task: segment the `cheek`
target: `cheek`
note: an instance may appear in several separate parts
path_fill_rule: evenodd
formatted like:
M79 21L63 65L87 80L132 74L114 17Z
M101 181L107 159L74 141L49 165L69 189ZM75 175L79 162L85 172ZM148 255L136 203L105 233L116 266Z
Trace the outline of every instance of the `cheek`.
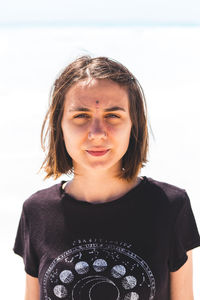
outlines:
M112 133L114 134L123 140L123 141L129 139L131 131L131 125L127 124L124 124L124 126L120 126L112 129Z
M61 122L61 126L64 137L66 138L70 137L68 138L73 138L74 134L77 134L78 130L79 131L76 127L78 126L73 126L73 124L69 124L71 123L66 121L64 123L63 121L63 125Z
M69 154L74 152L84 139L85 135L85 131L83 127L83 126L78 127L70 124L64 124L66 125L62 126L63 136L65 144L66 149Z
M124 150L122 151L126 151L128 147L130 139L131 131L132 126L131 128L131 126L128 126L124 127L124 128L120 130L120 132L118 136L119 136L120 148Z

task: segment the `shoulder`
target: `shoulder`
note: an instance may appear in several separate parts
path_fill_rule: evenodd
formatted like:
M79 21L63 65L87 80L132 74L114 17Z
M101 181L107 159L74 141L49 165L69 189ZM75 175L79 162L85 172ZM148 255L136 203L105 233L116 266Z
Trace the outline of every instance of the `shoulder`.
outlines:
M24 201L23 206L23 210L28 214L31 210L31 212L41 210L46 209L52 206L54 206L54 204L58 203L61 198L61 191L60 193L61 187L61 183L58 183L43 189L41 189L32 194Z
M161 198L165 200L170 207L175 211L179 211L186 203L189 199L187 193L185 189L176 185L172 184L171 183L157 180L150 177L147 177L147 181L149 184L149 193L151 190L151 194L154 194Z
M185 193L185 189L167 182L157 180L150 177L147 177L147 180L151 187L155 189L159 190L166 194L166 196L172 197L172 198L177 196L182 195Z

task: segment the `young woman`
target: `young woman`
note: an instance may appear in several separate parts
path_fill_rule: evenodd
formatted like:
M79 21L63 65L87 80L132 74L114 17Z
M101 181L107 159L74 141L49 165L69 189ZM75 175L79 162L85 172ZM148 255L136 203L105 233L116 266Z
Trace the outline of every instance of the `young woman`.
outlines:
M42 146L45 151L45 140L48 135L48 142L46 158L42 166L47 174L45 178L53 176L55 180L63 174L73 174L72 180L64 180L48 188L40 190L32 195L24 202L13 251L23 257L26 271L26 300L36 300L40 299L51 300L57 299L82 300L193 300L192 279L192 249L200 245L200 239L187 192L182 188L144 176L138 176L141 169L147 161L148 143L147 112L143 91L133 74L120 63L105 57L93 58L84 55L68 65L56 81L53 87L50 105L42 127ZM48 127L44 137L44 129L48 120Z

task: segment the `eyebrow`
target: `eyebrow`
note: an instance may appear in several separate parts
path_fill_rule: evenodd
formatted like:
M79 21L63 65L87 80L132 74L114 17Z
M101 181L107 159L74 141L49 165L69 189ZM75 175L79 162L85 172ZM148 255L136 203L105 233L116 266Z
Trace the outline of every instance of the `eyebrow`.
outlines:
M125 109L117 106L113 106L115 107L111 107L104 110L106 112L117 111L121 110L119 111L124 111L125 113ZM75 107L74 109L70 109L69 112L75 111L79 111L90 112L91 110L87 108L83 107Z

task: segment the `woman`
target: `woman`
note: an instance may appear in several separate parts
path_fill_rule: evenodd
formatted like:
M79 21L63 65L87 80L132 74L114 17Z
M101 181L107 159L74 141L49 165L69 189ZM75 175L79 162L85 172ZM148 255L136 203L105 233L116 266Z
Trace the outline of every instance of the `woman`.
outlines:
M144 176L138 176L141 169L147 161L148 139L146 104L142 89L133 74L118 62L104 57L93 58L84 55L68 65L55 82L51 97L51 102L42 127L42 146L45 151L45 138L49 136L46 158L42 166L47 174L45 178L53 176L56 180L61 174L74 174L70 181L63 181L33 194L24 203L13 251L23 257L26 271L26 300L52 299L95 300L147 300L193 300L192 281L192 249L200 245L200 239L187 192L179 187ZM47 121L49 121L45 137L44 129Z

